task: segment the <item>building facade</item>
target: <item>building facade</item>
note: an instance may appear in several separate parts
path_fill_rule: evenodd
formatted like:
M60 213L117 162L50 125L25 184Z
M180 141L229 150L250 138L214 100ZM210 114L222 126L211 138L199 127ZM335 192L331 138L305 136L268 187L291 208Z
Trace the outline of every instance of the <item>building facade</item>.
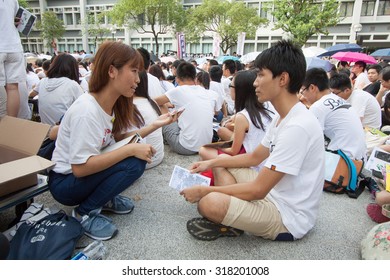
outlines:
M101 13L111 9L118 1L110 0L29 0L29 8L39 19L41 14L46 11L52 11L56 13L58 18L63 21L66 29L64 36L57 41L58 50L72 52L78 50L82 50L95 52L98 45L104 39L119 39L135 47L141 47L155 51L156 47L151 35L140 34L125 27L118 27L111 24L109 18L105 17L101 18L101 25L109 30L99 38L90 36L84 31L88 29L85 24L88 13L97 19ZM390 0L340 0L340 14L343 18L337 26L329 28L329 35L314 35L307 42L305 46L315 46L326 48L335 44L357 42L369 50L390 47ZM257 10L259 15L268 19L270 23L267 27L262 27L257 30L255 38L245 40L243 53L263 50L270 47L273 43L287 36L282 30L272 30L274 18L267 8L273 0L262 0L258 1L246 0L246 5ZM27 39L22 37L22 43L25 51L42 52L50 51L40 37L39 31L33 30ZM212 52L213 46L212 36L204 36L197 44L187 44L187 53L200 54L207 54ZM171 33L159 36L159 46L160 52L166 52L170 50L177 51L177 45L176 38ZM201 4L202 0L182 0L184 8L194 7ZM235 48L229 51L234 52Z

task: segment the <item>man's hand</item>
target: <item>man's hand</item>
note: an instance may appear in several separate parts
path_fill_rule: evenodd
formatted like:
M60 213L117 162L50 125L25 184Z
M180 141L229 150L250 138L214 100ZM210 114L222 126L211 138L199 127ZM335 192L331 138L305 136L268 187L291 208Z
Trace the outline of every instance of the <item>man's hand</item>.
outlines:
M19 27L18 26L20 23L21 19L17 17L14 18L14 23L15 27Z
M195 203L197 202L207 194L208 192L209 187L202 186L198 185L200 186L195 186L188 188L185 189L180 192L180 196L181 194L186 200L187 201L191 203Z
M190 167L189 170L191 173L197 173L205 171L211 168L210 165L211 165L211 161L209 160L205 160L207 161L202 161L193 163Z

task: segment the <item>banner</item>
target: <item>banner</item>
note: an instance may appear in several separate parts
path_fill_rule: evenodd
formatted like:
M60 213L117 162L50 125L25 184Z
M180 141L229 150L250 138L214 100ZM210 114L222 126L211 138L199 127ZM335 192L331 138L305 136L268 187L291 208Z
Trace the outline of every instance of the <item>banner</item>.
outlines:
M178 45L177 50L178 48L177 57L180 59L184 57L186 57L186 48L185 37L184 33L177 33L177 39Z
M221 40L219 34L215 32L213 38L213 56L216 57L220 56L220 44Z
M246 33L244 32L242 32L238 34L237 47L237 55L243 55L244 49L244 44Z

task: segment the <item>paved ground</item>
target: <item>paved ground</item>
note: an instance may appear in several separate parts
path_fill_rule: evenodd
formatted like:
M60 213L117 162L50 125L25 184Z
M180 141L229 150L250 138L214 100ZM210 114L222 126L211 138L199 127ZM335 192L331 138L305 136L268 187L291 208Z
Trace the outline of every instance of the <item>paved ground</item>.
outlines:
M129 260L133 259L146 260L192 260L212 259L217 260L227 259L295 260L309 259L314 260L355 260L360 259L360 243L370 229L375 225L366 214L365 206L372 201L367 190L357 199L352 199L345 195L323 194L319 217L315 227L304 239L293 242L281 242L269 241L247 234L237 238L221 238L215 241L207 242L198 241L188 234L186 230L186 221L191 218L199 216L196 210L196 206L188 203L173 189L168 186L171 173L175 164L184 167L189 167L190 163L197 160L199 156L180 156L173 153L165 146L166 156L161 165L146 171L142 178L123 193L134 199L136 207L132 214L126 215L110 215L119 229L118 235L111 240L105 242L109 252L107 259L118 260ZM13 209L0 213L0 231L5 230L7 224L13 219ZM48 192L37 197L35 201L42 203L48 206L56 203ZM90 244L91 239L83 236L78 245ZM59 205L70 214L71 208Z

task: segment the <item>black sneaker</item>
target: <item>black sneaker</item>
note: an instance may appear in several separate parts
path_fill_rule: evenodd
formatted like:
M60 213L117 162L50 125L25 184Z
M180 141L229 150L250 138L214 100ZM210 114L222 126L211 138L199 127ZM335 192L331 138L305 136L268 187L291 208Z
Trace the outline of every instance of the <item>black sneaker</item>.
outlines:
M193 218L187 222L187 229L190 234L197 239L205 241L209 241L214 240L220 237L237 237L243 234L243 231L241 230L220 224L217 224L205 218Z

